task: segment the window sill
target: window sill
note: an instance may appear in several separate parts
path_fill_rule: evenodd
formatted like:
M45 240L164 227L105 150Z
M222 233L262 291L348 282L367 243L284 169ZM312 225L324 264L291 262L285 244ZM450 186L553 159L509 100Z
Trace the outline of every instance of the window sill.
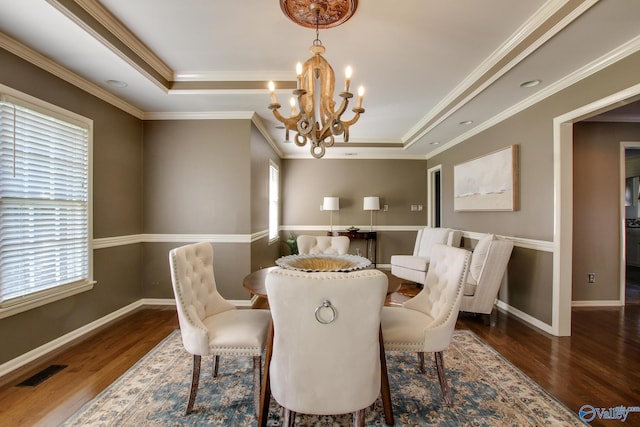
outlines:
M60 300L83 292L91 290L96 282L94 281L83 283L75 286L67 288L51 294L41 296L41 297L29 299L23 302L16 303L9 306L0 308L0 319L12 316L34 308Z

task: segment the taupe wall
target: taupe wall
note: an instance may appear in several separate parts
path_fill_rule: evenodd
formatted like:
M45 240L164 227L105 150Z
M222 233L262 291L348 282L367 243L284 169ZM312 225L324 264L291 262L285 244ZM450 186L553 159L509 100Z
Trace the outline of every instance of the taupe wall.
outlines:
M454 228L480 232L492 232L502 235L553 243L554 233L554 160L553 119L639 83L640 53L636 53L605 69L551 96L529 108L428 160L428 167L442 164L443 208L443 223ZM520 145L520 210L516 212L453 212L453 166L457 164L512 144ZM501 290L500 299L541 321L550 324L551 318L553 272L551 252L526 249L515 247L509 267L509 285ZM611 239L609 233L598 228L589 231L594 241ZM573 286L570 282L560 286Z
M613 123L581 122L574 126L574 196L573 281L573 300L584 301L592 300L600 301L620 299L620 223L624 214L620 209L620 141L640 141L640 123ZM589 284L587 278L588 273L596 273L596 283Z
M374 212L374 225L382 228L397 226L425 226L427 222L427 162L422 160L337 160L331 159L305 160L285 159L283 163L283 216L282 221L284 228L293 227L297 229L296 234L322 234L326 231L317 231L318 226L325 226L328 232L330 223L330 211L320 211L324 196L339 196L340 210L333 213L334 230L343 229L352 225L367 230L370 223L370 211L363 211L363 196L380 196L381 211ZM377 263L389 264L391 254L412 253L416 231L378 231L378 246ZM423 212L411 212L409 207L413 204L425 206ZM350 252L354 253L355 248L364 244L353 241ZM386 213L381 209L386 204L390 207ZM304 225L312 230L316 226L316 231L304 231ZM285 231L282 238L287 239L290 233ZM282 248L282 254L288 253L286 248Z
M251 184L250 161L250 120L166 120L166 121L144 121L144 232L152 234L247 234L251 232L250 197Z
M94 238L99 238L142 233L142 128L140 120L29 64L0 48L0 83L91 119L94 123L93 208ZM142 245L133 244L94 251L94 278L98 281L92 290L0 320L0 364L7 361L102 317L141 298Z
M280 181L282 181L282 168L280 159L256 127L252 124L251 129L251 195L250 199L251 213L251 227L252 233L260 233L269 229L269 168L270 162L276 163L280 172ZM274 261L279 255L280 241L270 245L268 235L251 242L251 272L262 268L275 265Z
M252 217L261 218L263 214L252 215L251 197L253 190L251 165L252 151L252 140L252 123L248 120L168 120L164 121L144 121L144 233L155 234L230 235L232 240L236 235L250 235L253 229ZM249 299L249 294L242 286L242 278L251 271L251 244L222 242L214 244L214 264L216 280L220 294L229 299ZM145 243L145 270L144 285L145 295L158 298L173 298L168 263L168 250L189 242L174 243Z

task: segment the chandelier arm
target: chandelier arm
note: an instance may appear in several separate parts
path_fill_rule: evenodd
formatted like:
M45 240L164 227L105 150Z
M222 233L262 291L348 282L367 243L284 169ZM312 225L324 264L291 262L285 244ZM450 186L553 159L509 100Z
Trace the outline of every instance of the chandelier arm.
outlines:
M302 115L299 112L297 115L286 118L281 115L278 110L281 107L277 106L272 107L272 111L276 119L285 125L285 139L288 140L289 138L289 130L296 130L297 126L297 123L300 119Z
M351 120L342 122L345 127L348 127L356 123L359 119L361 114L364 113L364 109L358 109L362 111L354 111L356 110L355 108L353 109L355 114L354 116Z
M335 141L334 137L330 131L330 129L324 129L323 132L317 135L318 144L322 144L326 147L330 147L334 145Z
M286 119L279 113L280 104L271 104L269 107L272 111L276 119L284 124Z
M339 120L343 113L345 112L349 102L349 99L353 97L353 95L349 92L343 92L338 95L342 97L342 99L341 104L334 114L333 117L334 117Z
M316 134L317 140L322 141L326 140L328 137L332 136L333 132L332 130L333 126L333 123L334 119L327 121L327 123L323 124L323 128L318 130ZM330 146L334 143L330 143L332 144L327 146Z

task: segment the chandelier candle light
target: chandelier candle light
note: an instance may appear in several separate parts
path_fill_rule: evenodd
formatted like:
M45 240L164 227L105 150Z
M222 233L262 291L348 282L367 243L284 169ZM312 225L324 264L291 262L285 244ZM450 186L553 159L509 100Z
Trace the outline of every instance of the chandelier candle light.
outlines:
M335 136L343 135L344 141L349 142L349 128L358 121L360 115L366 111L362 106L364 91L362 85L358 91L358 98L356 107L352 109L354 115L349 121L343 121L341 117L346 110L350 99L354 97L350 90L352 71L350 66L346 68L344 90L338 94L342 99L338 108L334 99L335 81L335 75L331 66L322 55L326 51L319 38L319 24L321 14L326 12L325 4L312 2L309 6L309 11L315 14L316 38L309 50L314 55L303 64L298 63L296 67L297 81L297 86L290 101L291 107L291 116L287 118L282 116L279 111L281 104L277 102L274 83L270 81L268 86L271 96L271 102L269 106L277 120L283 123L285 127L285 139L289 141L289 131L293 129L297 132L294 139L296 145L302 147L309 143L312 156L319 159L324 156L326 147L334 146Z

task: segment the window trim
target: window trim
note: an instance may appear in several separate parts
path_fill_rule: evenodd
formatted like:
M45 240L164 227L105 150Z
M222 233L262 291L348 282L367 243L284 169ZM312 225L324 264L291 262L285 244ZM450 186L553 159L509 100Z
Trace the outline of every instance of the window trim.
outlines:
M279 166L271 159L269 159L268 176L268 211L269 215L268 222L268 243L271 244L278 242L280 240L279 231L280 227L281 209L281 205L280 170ZM271 188L272 184L271 179L271 170L274 169L277 173L277 184L278 195L276 200L277 210L277 214L275 232L275 234L272 238L272 232L271 225L272 220L271 215L272 214L271 209L272 204L271 195Z
M87 260L88 264L87 279L80 281L65 284L49 289L34 293L11 302L0 308L0 319L4 318L87 291L92 289L95 283L94 276L93 224L93 120L90 119L4 85L0 83L0 95L2 99L71 123L86 127L88 131L87 148L88 161L87 170L87 183L88 187L87 202L87 237L88 241Z

